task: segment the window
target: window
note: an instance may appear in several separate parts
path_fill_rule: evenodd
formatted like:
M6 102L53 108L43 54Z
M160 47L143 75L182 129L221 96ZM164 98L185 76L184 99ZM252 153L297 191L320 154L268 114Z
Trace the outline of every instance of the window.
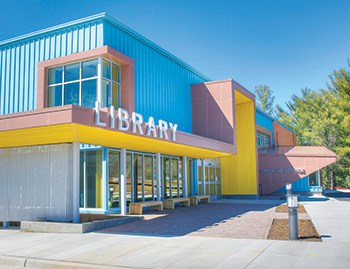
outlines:
M318 172L315 172L313 173L308 176L309 180L309 184L310 188L312 186L320 186L319 177Z
M104 107L109 107L112 105L116 107L118 107L120 96L119 98L120 88L119 79L120 75L119 74L120 70L119 66L115 64L105 60L103 60L102 63L102 81L101 106Z
M266 134L261 132L257 132L257 143L258 147L269 146L270 146L270 136Z
M102 208L103 199L103 195L102 162L102 150L95 151L81 151L80 154L80 208Z
M52 68L51 67L48 71L47 107L51 107L72 104L93 108L96 100L100 101L102 107L109 107L112 105L117 108L120 106L120 66L101 58L99 58Z

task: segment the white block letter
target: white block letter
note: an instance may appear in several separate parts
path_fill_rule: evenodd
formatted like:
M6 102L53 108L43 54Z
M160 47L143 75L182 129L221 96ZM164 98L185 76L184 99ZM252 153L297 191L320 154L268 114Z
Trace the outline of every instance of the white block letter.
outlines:
M129 114L127 110L120 108L118 108L118 129L122 131L128 131L129 127Z
M172 140L175 141L176 141L176 133L178 125L176 124L172 124L174 123L169 122L169 124L172 134Z
M149 136L152 131L153 133L153 137L156 138L157 138L157 134L155 125L153 117L149 117L148 124L147 122L148 128L147 126L147 131L146 135Z
M95 102L95 109L94 107L95 113L95 125L101 126L105 127L106 125L106 123L105 122L101 122L100 119L100 112L101 106L100 102L96 101Z
M143 116L141 114L133 112L132 115L132 132L135 133L136 133L136 129L138 129L140 135L143 135L143 130L141 125L143 122Z
M159 120L159 137L162 138L163 138L163 134L164 134L164 138L167 139L169 139L168 136L167 132L168 126L167 122L163 121L164 120Z

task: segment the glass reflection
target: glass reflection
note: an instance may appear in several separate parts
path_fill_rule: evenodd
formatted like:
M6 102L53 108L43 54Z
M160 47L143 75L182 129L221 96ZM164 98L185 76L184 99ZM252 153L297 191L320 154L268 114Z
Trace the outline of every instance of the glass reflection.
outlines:
M95 104L95 102L97 99L97 79L93 79L91 80L87 80L82 82L82 106L87 107L94 108Z
M67 82L72 81L79 80L80 76L79 71L80 73L80 63L75 63L77 64L66 65L64 71L64 81Z
M111 151L109 152L108 161L109 159L108 170L109 175L108 178L108 191L109 189L108 206L110 208L116 208L120 206L120 157L120 153L116 151Z

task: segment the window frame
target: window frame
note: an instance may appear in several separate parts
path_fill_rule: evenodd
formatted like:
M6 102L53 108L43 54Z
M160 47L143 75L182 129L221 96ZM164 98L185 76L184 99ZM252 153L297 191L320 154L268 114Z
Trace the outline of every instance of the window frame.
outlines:
M257 131L257 146L258 148L267 147L271 146L271 136L263 132L259 131Z
M320 171L318 171L320 170L316 171L308 175L308 186L311 187L317 187L321 186L320 177ZM311 185L310 182L310 177L311 175L315 175L315 179L316 183L315 181L316 184L315 185Z
M99 101L103 107L109 107L113 105L117 108L121 107L121 65L103 57L95 57L86 59L55 66L48 68L46 72L47 79L46 92L46 107L65 106L65 86L70 84L79 83L79 106L83 106L83 99L82 101L83 93L83 82L87 81L96 80L96 100L94 101ZM86 78L83 78L83 63L87 62L97 60L97 75ZM79 79L75 80L65 81L65 71L66 67L75 64L79 64ZM61 101L59 105L50 105L50 88L56 87L61 86ZM56 69L58 68L62 68L62 75L61 82L49 84L49 78L50 70ZM108 81L110 88L109 92L106 97L107 99L106 106L103 106L104 103L102 99L102 87L103 81ZM103 62L107 62L109 65L109 78L103 77ZM113 91L113 85L117 85L117 104L113 104L113 98L114 100ZM117 77L118 81L113 80L113 65L117 66L118 72ZM108 101L110 97L110 102Z

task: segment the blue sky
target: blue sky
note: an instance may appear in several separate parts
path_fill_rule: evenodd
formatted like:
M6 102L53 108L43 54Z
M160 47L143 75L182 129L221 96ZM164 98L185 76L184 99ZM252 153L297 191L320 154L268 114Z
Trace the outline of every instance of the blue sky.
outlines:
M327 0L307 1L277 0L273 1L257 0L134 0L95 1L35 0L30 1L8 0L0 0L0 40L6 39L105 11L110 15L159 45L214 80L229 78L234 79L251 91L259 84L266 84L274 91L275 103L282 104L290 99L291 95L300 93L301 88L321 89L325 87L333 70L347 66L350 49L350 1Z

